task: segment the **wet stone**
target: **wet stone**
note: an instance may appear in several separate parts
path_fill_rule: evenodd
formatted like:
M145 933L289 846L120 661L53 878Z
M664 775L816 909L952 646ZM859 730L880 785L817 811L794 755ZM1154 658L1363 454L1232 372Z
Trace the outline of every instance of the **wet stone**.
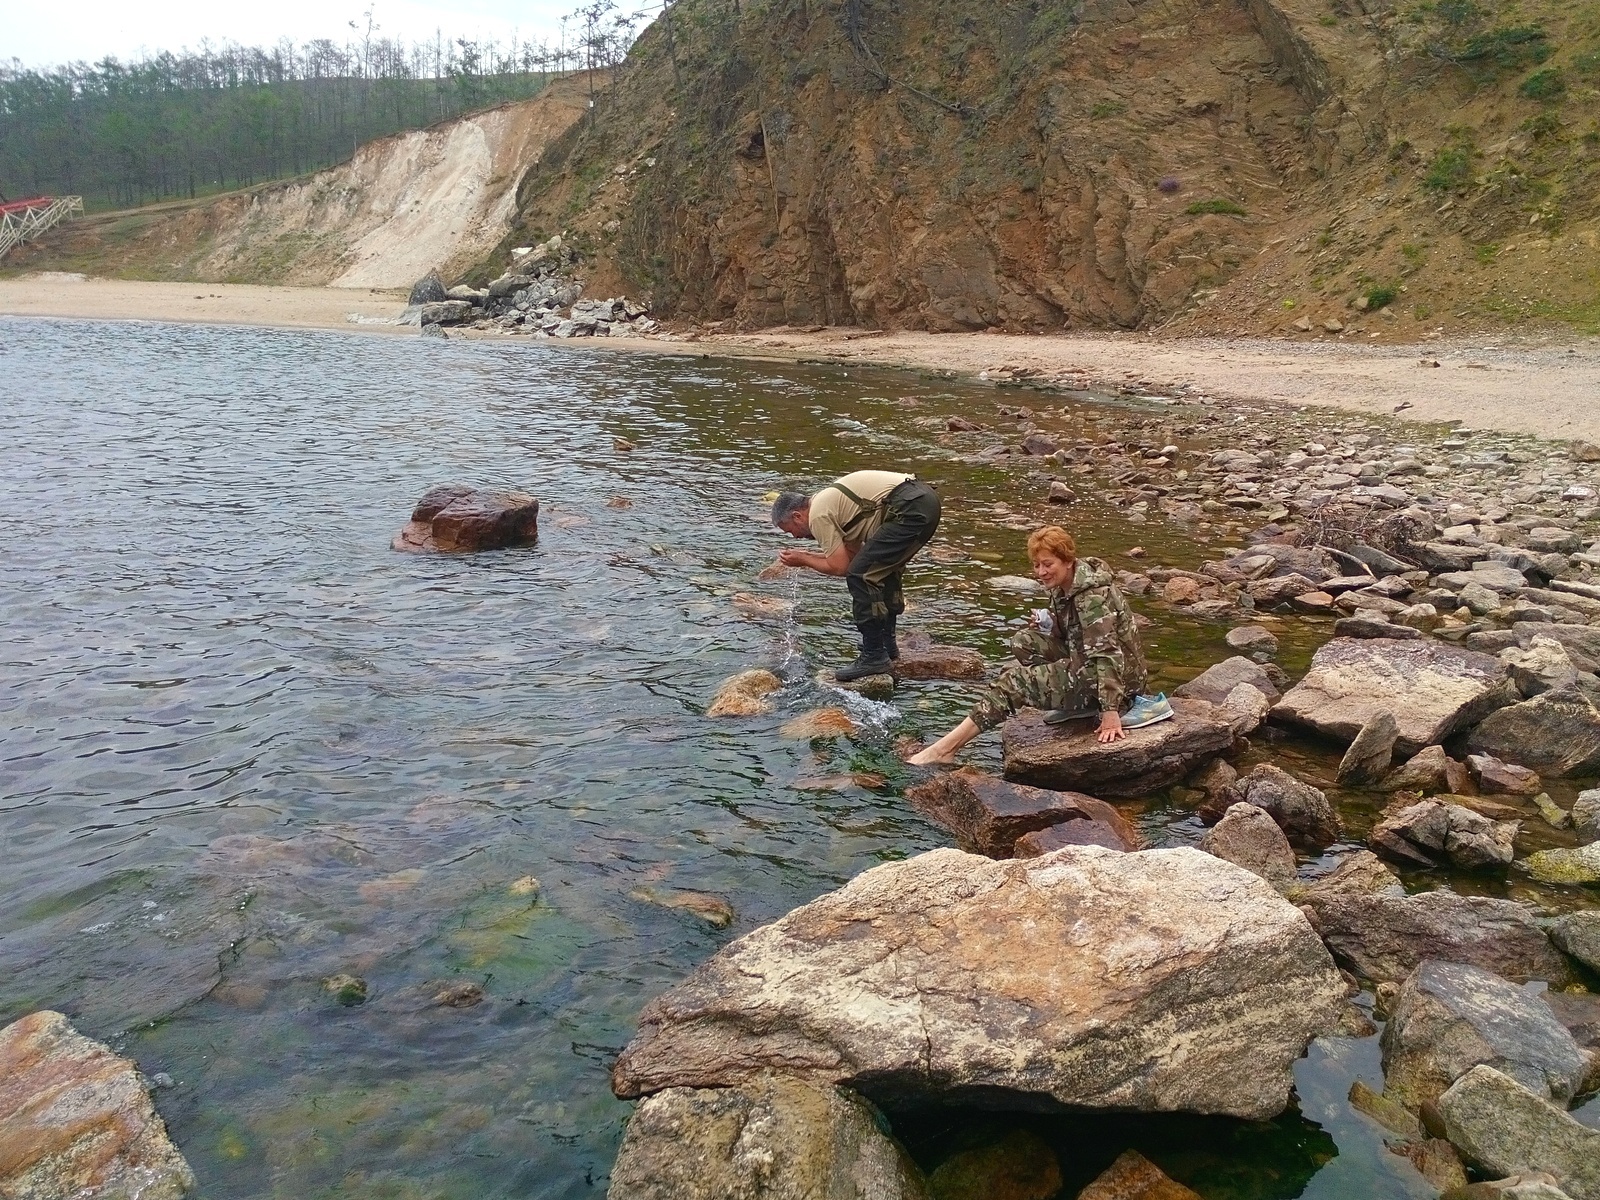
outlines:
M1534 879L1544 883L1566 885L1600 885L1600 842L1593 842L1579 848L1556 848L1541 850L1529 855L1521 864Z
M1504 1074L1487 1066L1477 1066L1457 1081L1437 1102L1447 1138L1470 1163L1495 1176L1548 1171L1574 1200L1600 1200L1600 1131L1589 1129L1558 1108Z
M1118 1157L1111 1166L1078 1194L1078 1200L1201 1200L1199 1194L1166 1176L1156 1165L1135 1150L1128 1150Z
M782 682L773 672L763 669L752 669L737 673L724 682L706 710L706 716L713 718L728 716L752 716L772 712L773 704L767 697L781 688Z
M1201 764L1232 746L1235 736L1226 713L1218 706L1194 699L1173 698L1174 718L1131 732L1119 741L1101 745L1092 731L1046 725L1043 712L1027 709L1002 725L1002 746L1006 779L1038 786L1076 792L1092 787L1099 795L1140 797L1177 783Z
M1198 815L1208 823L1219 820L1234 804L1245 803L1264 811L1275 821L1293 843L1311 848L1325 847L1338 839L1341 831L1340 821L1325 793L1270 763L1261 763L1199 807Z
M407 551L475 552L527 545L537 541L539 501L524 492L480 490L460 485L442 485L428 491L416 505L410 521L393 540L392 549Z
M1014 1130L994 1142L958 1152L939 1164L929 1177L929 1194L932 1200L1051 1200L1062 1188L1062 1175L1054 1151L1037 1135L1025 1130Z
M1201 850L1239 866L1263 879L1279 891L1286 891L1295 880L1296 865L1294 854L1283 831L1266 811L1248 803L1235 803L1228 808L1220 821L1206 832L1198 845Z
M1469 777L1466 767L1461 763L1449 757L1441 746L1433 745L1424 748L1407 761L1384 777L1380 785L1384 791L1411 791L1426 795L1442 792L1458 794L1467 790Z
M968 767L937 774L934 778L906 789L905 796L912 806L954 833L966 847L994 858L1010 858L1019 837L1064 823L1092 822L1113 833L1118 850L1135 850L1144 844L1136 829L1113 806L1088 795L1069 791L1056 791L1008 782ZM1106 844L1099 840L1065 842L1061 844Z
M1469 773L1482 792L1492 795L1534 795L1540 791L1541 783L1540 777L1533 771L1486 754L1469 754L1465 761Z
M1263 666L1243 656L1234 656L1208 667L1198 676L1174 689L1173 695L1180 698L1200 700L1216 705L1221 705L1234 688L1243 683L1256 688L1272 701L1279 699L1281 693Z
M65 1200L70 1197L137 1198L141 1200L175 1200L196 1190L196 1178L168 1135L140 1079L136 1065L76 1031L61 1013L39 1010L0 1029L0 1195L9 1200Z
M986 665L981 654L968 648L936 644L924 633L901 634L897 639L900 656L892 665L892 674L899 678L915 680L982 680L986 674Z

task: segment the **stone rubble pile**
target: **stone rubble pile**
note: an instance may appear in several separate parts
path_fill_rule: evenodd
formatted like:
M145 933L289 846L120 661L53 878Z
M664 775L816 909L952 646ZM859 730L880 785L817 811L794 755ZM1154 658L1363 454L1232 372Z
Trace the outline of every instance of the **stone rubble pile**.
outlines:
M574 274L580 263L576 250L559 235L515 255L513 267L482 290L462 285L445 290L435 273L416 284L403 322L428 326L468 325L473 328L542 337L649 336L660 329L647 304L627 298L583 299L584 282Z

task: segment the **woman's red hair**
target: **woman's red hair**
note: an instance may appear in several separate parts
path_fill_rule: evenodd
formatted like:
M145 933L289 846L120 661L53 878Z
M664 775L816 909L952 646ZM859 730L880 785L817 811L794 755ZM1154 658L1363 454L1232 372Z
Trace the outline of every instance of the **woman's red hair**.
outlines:
M1049 525L1040 528L1033 532L1028 539L1027 548L1030 561L1036 561L1041 554L1048 554L1063 562L1076 562L1076 548L1074 539L1070 534L1059 526Z

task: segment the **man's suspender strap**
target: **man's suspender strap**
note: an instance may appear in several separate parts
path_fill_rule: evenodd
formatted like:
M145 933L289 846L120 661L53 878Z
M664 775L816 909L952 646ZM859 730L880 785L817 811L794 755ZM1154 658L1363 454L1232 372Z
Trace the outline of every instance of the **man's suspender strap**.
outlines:
M840 482L836 481L828 486L842 494L849 500L858 506L859 513L841 528L841 535L861 521L868 518L875 511L885 506L887 501L887 495L875 503L865 501ZM901 484L914 481L916 477L908 474Z

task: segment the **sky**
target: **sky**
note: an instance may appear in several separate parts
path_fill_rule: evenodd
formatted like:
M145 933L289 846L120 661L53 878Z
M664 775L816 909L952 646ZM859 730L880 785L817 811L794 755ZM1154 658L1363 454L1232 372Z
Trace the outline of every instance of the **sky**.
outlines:
M18 58L27 67L49 67L76 60L96 61L108 55L127 61L148 52L197 48L204 39L267 46L286 36L299 44L321 36L343 42L353 34L347 22L354 21L364 29L368 9L380 33L410 41L431 40L437 28L447 37L494 38L504 44L515 31L524 40L556 39L560 17L575 8L579 0L369 0L271 0L267 3L218 4L213 0L168 0L164 4L127 0L75 0L59 5L0 0L0 62Z

